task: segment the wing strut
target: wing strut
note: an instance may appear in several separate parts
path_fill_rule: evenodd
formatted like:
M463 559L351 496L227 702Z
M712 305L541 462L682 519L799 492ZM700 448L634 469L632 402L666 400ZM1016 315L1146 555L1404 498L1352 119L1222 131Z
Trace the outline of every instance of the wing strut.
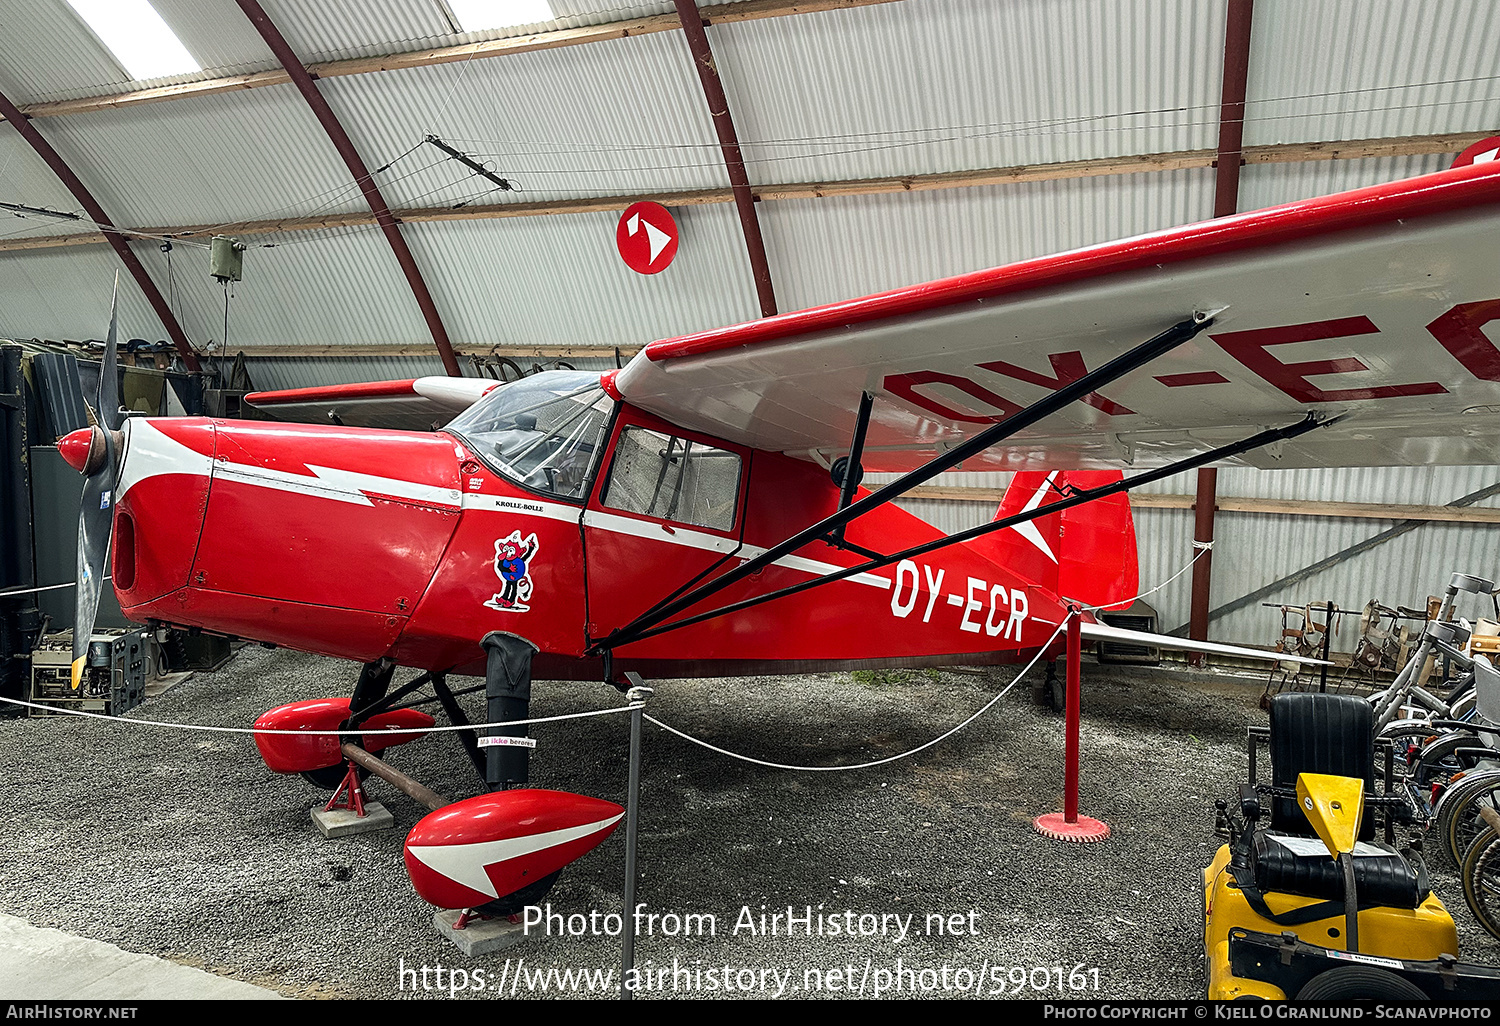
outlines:
M1233 458L1256 448L1292 439L1343 419L1339 416L1320 420L1311 412L1301 421L1285 427L1269 429L1235 442L1151 471L1096 488L1076 491L1059 501L894 553L874 558L865 563L665 624L661 615L645 614L603 639L592 639L591 655L742 610L883 567L991 533L1169 477L1217 461ZM713 586L734 576L732 572L704 586L674 605L683 608L720 589Z
M835 481L840 487L839 512L851 505L855 491L863 477L862 457L865 440L875 397L866 390L861 396L856 418L856 422L849 453L833 462L831 469ZM834 547L855 552L868 558L879 558L880 553L849 541L845 536L845 524L840 524L821 540Z

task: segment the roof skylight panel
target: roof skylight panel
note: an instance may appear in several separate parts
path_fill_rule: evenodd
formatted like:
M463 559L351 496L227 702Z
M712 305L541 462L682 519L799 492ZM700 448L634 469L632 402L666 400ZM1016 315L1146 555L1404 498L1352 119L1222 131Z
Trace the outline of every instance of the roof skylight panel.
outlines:
M148 80L199 72L201 67L148 0L66 0L134 80Z

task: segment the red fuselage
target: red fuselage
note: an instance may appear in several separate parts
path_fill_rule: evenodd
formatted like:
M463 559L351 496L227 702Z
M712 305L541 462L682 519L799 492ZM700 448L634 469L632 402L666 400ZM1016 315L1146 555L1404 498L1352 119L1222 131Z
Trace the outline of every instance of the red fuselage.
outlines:
M384 657L421 669L483 675L482 636L496 629L521 635L540 647L535 673L541 679L600 679L600 661L586 656L590 640L606 636L701 574L707 580L835 511L840 496L826 471L814 464L684 431L620 402L607 426L607 440L574 499L515 483L457 435L193 418L129 420L112 555L115 590L128 617L204 629L364 663ZM616 671L635 669L654 677L709 676L897 665L1005 663L1046 643L1063 614L1057 595L964 545L625 646L616 652ZM628 472L649 489L653 474L620 456L622 436L648 461L682 446L718 457L719 506L680 495L651 508L625 499ZM863 562L865 557L817 541L706 601L716 607ZM889 504L849 525L848 541L883 553L940 537L932 527ZM670 437L659 453L640 441Z

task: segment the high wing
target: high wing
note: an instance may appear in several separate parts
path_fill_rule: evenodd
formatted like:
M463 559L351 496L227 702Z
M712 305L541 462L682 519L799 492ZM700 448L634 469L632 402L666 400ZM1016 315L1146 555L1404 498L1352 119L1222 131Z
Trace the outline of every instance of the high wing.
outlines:
M1240 458L1261 468L1500 463L1500 263L1493 248L1500 235L1500 163L1487 163L1201 223L727 328L650 343L616 378L624 398L672 422L751 446L825 461L848 450L862 391L875 396L863 463L867 470L896 471L913 467L1198 312L1212 314L1212 326L1180 347L963 465L965 470L1156 466L1307 416L1347 415L1330 427Z
M245 401L275 419L301 422L415 430L433 430L444 425L501 383L490 379L431 376L415 379L336 385L252 393L245 396Z

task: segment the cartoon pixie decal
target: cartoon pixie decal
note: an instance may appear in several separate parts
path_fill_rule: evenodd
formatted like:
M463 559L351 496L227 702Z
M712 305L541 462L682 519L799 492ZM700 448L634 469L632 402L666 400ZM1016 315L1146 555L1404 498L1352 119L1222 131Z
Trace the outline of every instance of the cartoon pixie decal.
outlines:
M529 564L536 554L539 546L535 533L529 534L523 541L520 530L514 530L508 536L495 542L495 571L502 582L502 589L485 602L485 606L501 611L524 612L530 608L527 604L532 593L533 584L529 571Z

